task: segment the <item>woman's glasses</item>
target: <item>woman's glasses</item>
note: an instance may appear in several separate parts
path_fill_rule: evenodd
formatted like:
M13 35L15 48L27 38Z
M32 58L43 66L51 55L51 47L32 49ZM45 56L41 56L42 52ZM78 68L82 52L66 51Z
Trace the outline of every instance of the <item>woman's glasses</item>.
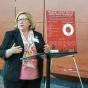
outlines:
M16 20L19 22L26 22L24 21L28 20L28 18L23 18Z

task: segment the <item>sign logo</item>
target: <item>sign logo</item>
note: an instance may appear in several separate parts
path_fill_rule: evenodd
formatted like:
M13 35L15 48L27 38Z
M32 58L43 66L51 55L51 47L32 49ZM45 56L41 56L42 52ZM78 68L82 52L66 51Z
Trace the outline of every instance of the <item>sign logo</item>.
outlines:
M73 35L74 31L74 29L72 25L70 24L65 24L63 27L63 32L66 36L70 36ZM66 29L68 26L70 28L70 32L67 32Z

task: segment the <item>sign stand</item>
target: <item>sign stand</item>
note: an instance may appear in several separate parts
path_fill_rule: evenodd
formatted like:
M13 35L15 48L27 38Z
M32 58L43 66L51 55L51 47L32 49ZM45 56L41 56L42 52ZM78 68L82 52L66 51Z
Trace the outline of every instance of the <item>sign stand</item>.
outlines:
M72 55L75 65L79 79L81 84L82 88L84 88L80 75L76 61L74 57L74 54L78 52L65 52L63 53L39 53L29 56L30 57L21 58L21 60L24 59L29 58L35 56L39 56L45 59L46 58L47 59L46 68L46 78L45 82L46 80L45 87L46 88L50 88L50 68L51 64L50 66L51 58L57 58L65 56Z
M72 56L74 61L74 62L77 72L81 85L82 88L84 88L81 78L78 68L76 61L74 57L74 55Z
M61 54L57 53L57 56L56 56L56 52L55 55L54 55L54 53L53 54L46 54L47 57L47 64L46 64L47 66L46 66L46 82L45 82L45 88L50 88L50 62L51 62L51 59L53 57L55 58L55 56L57 57L63 57L63 56L71 55L73 58L76 69L77 70L77 72L81 85L82 88L84 88L75 58L74 58L74 55L76 52L74 52L72 53L72 52L68 52L68 53L60 53ZM54 56L53 55L54 55Z

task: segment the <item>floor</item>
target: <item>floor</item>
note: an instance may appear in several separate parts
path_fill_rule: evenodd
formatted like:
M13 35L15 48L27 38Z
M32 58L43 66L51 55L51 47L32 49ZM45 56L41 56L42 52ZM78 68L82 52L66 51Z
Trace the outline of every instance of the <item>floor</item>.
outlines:
M80 83L78 82L73 82L59 79L53 78L51 78L50 81L51 85L50 83L50 88L82 88ZM3 83L3 79L1 75L0 76L0 88L4 88ZM45 77L43 77L42 81L41 88L45 88L44 85L45 84L44 81ZM88 84L83 84L83 88L88 88Z

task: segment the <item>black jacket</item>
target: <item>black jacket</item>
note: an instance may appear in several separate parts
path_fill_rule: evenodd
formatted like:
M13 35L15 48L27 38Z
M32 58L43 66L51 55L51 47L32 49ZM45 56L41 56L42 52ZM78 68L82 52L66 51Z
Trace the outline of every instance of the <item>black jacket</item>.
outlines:
M2 43L0 47L0 57L4 59L5 61L2 71L3 75L4 78L8 80L14 81L18 81L20 76L21 68L22 64L22 60L19 59L22 58L24 52L23 51L24 51L24 47L23 43L19 29L17 29L15 30L9 31L5 33L5 36ZM44 44L44 40L41 33L34 31L33 30L35 39L36 37L36 35L39 41L39 43L35 42L34 42L38 53L43 53L44 52L43 48L45 43ZM8 58L5 57L6 50L12 47L13 43L17 43L16 44L18 47L20 45L23 49L21 53L18 54L14 54ZM38 67L39 77L41 78L42 77L43 69L43 59L42 59L39 57L37 57L38 61Z

